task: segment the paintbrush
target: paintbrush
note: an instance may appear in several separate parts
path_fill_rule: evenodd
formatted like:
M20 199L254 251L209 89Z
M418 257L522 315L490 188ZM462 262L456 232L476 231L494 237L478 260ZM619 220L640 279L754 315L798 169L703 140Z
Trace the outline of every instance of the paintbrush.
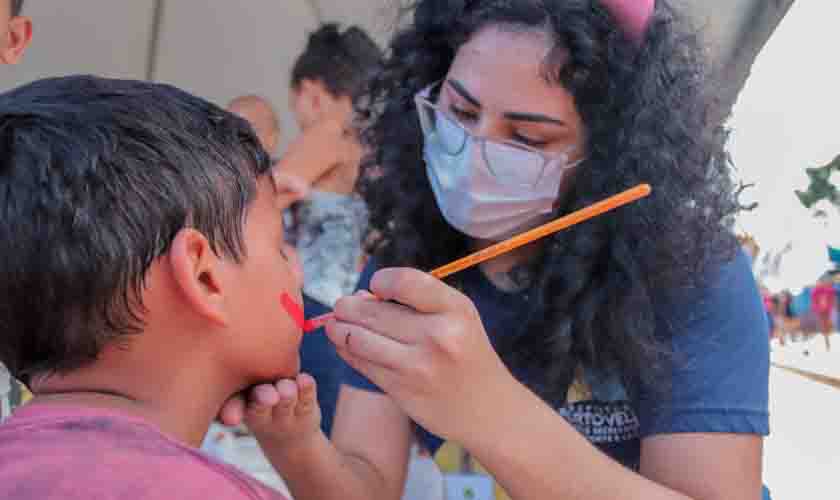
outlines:
M642 184L550 222L488 247L433 270L429 274L437 278L441 279L545 237L647 196L651 193L651 187L647 184ZM308 332L313 331L323 326L335 316L332 312L307 320L305 319L303 308L285 291L281 296L281 303L287 312L303 331Z

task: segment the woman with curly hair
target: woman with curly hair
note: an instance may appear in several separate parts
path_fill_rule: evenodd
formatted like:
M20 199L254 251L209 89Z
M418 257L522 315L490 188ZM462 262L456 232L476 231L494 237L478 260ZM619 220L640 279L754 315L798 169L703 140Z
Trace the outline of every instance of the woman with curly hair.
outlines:
M360 283L383 301L363 292L340 300L326 332L351 370L340 395L331 443L317 431L317 408L309 386L286 381L252 390L247 412L240 401L225 408L229 420L247 413L269 456L287 478L295 499L398 499L413 431L431 451L448 439L464 445L514 499L681 499L761 498L762 436L768 433L768 350L766 317L749 265L730 229L737 204L710 111L713 91L697 44L667 0L422 0L412 4L412 20L391 42L390 55L366 99L369 123L364 135L377 176L365 176L360 187L371 213L372 260ZM454 276L445 284L415 269L427 270L644 181L653 187L651 197Z

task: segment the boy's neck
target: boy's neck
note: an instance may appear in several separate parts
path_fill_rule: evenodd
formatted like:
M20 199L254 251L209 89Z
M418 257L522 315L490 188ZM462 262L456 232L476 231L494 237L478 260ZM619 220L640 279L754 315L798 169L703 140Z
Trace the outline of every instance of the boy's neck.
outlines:
M159 366L142 371L133 372L129 369L114 369L97 362L90 366L66 375L54 375L32 384L36 396L30 404L59 404L109 409L137 416L158 427L164 434L194 447L199 447L210 425L227 398L238 390L213 376L206 369L182 367L174 372Z

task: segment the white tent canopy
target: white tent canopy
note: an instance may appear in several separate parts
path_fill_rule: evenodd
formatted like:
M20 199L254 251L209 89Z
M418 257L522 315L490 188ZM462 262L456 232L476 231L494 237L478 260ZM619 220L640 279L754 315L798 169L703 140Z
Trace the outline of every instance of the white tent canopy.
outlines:
M32 45L23 63L13 68L0 68L0 91L41 77L83 73L122 78L151 79L174 84L223 105L238 95L257 94L269 98L280 113L284 128L284 144L294 134L294 128L287 108L289 71L295 58L305 46L307 35L323 20L361 24L381 43L385 42L397 10L386 0L251 0L240 2L225 0L26 0L24 12L34 19L35 32Z

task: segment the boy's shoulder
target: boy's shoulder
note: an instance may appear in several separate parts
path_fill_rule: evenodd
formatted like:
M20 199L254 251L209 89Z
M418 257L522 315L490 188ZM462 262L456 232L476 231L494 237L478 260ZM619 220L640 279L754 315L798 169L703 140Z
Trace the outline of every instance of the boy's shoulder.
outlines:
M156 428L138 419L101 410L51 407L23 408L0 427L0 498L13 498L21 500L72 500L86 498L129 498L144 500L225 498L248 500L285 500L283 496L230 466L218 462L161 434Z

